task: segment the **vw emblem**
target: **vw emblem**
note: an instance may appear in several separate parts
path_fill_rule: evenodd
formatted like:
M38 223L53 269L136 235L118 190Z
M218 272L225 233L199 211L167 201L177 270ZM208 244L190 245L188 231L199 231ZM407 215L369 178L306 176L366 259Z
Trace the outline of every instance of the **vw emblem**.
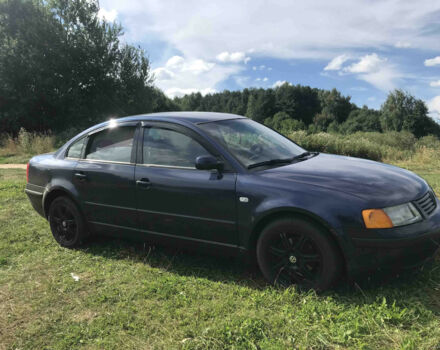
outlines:
M295 264L297 262L297 258L295 256L291 255L289 258L290 263Z

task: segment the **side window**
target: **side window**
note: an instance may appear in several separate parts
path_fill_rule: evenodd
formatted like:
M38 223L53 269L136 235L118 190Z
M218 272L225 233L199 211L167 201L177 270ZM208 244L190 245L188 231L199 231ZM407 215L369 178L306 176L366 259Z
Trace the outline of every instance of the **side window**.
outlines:
M205 155L209 155L209 152L195 140L188 136L179 132L173 130L161 128L152 127L144 129L143 159L144 164L181 167L195 168L195 161L198 156Z
M120 127L111 128L104 130L95 134L91 135L86 152L85 158L88 159L121 162L131 162L131 156L135 126L118 126Z
M82 153L82 151L87 139L87 137L84 137L79 140L73 143L69 148L66 154L66 157L71 158L80 158Z

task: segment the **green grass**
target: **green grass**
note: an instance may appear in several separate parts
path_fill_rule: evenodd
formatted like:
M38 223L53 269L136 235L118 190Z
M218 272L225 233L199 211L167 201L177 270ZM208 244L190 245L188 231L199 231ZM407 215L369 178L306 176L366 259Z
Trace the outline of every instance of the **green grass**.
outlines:
M8 153L0 155L0 164L26 164L33 155L23 154L9 154Z
M295 288L277 289L266 285L258 272L247 271L240 261L180 252L168 249L110 239L95 240L83 249L71 250L60 248L52 238L47 222L32 209L24 193L25 174L23 170L1 170L0 171L0 349L76 349L290 349L294 348L337 349L353 348L374 349L435 349L440 347L440 261L433 266L414 275L409 274L387 281L363 281L358 288L342 286L337 290L321 295L298 292ZM414 165L440 193L440 168L423 167L415 161ZM72 272L81 278L77 282L71 277Z

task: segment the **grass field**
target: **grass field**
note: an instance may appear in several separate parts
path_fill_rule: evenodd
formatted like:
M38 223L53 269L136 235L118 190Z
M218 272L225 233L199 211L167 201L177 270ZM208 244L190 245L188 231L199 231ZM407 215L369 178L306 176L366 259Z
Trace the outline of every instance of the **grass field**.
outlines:
M247 270L240 261L187 253L136 243L108 239L94 240L84 249L72 250L60 248L52 238L47 222L35 213L24 194L25 174L24 170L2 169L0 173L0 349L70 349L74 348L95 349L288 349L293 348L440 349L440 262L416 274L409 274L387 280L359 281L360 287L342 286L337 290L322 295L298 292L295 288L277 289L266 285L258 272ZM416 171L424 176L440 194L440 167L436 164L429 165L420 157L398 164Z

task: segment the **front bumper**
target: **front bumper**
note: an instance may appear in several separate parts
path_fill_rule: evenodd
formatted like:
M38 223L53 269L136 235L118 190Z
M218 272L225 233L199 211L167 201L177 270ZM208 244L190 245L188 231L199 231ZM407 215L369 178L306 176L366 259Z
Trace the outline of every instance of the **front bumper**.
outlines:
M350 276L360 273L377 270L399 271L420 266L433 259L440 250L440 203L437 198L437 207L433 213L422 221L414 224L391 229L371 230L366 230L361 234L351 238L353 249L347 262L347 269Z

